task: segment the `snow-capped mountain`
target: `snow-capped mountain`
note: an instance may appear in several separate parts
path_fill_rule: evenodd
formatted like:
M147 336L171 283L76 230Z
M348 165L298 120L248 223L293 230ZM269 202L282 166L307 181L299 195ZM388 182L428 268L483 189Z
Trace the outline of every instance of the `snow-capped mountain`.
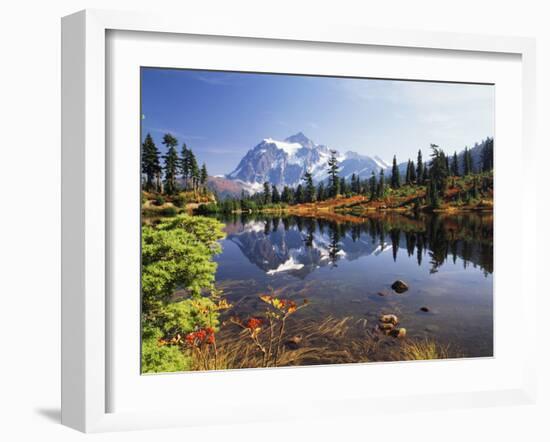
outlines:
M301 181L306 171L312 172L315 182L323 181L328 177L327 166L331 148L325 145L317 144L300 132L281 141L270 138L264 139L244 156L239 163L236 169L227 175L228 179L240 181L246 187L253 191L261 190L261 185L267 181L279 187L287 186L297 186ZM336 148L340 169L340 175L348 178L354 173L363 178L370 177L372 172L378 173L381 168L385 169L390 166L378 157L372 158L349 151L342 154Z
M326 180L328 176L328 162L331 150L336 150L339 167L339 176L349 180L354 173L362 179L368 179L373 171L377 176L382 168L388 176L392 166L378 156L371 157L351 151L341 153L338 149L315 143L301 132L280 141L270 138L264 139L244 156L239 163L236 169L223 178L216 178L220 181L225 180L250 194L262 191L264 181L276 185L280 190L285 185L295 187L302 182L302 178L307 171L311 172L316 183ZM479 168L482 150L488 138L480 143L476 143L470 150L475 171ZM398 167L403 180L406 173L407 162L400 162ZM458 153L459 167L462 168L464 154L462 150ZM430 162L429 152L424 150L424 161ZM416 157L412 160L416 163Z

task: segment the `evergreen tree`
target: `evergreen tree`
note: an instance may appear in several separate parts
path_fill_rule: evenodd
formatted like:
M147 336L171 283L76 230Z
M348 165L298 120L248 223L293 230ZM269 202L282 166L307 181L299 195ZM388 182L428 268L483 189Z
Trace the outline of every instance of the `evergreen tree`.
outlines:
M153 190L155 178L160 175L161 170L159 158L159 152L150 134L148 132L142 145L141 162L141 168L142 172L145 176L145 189L149 191Z
M275 204L277 204L281 202L281 197L278 188L274 185L272 185L272 202Z
M322 181L318 184L317 191L317 200L319 201L323 201L327 198L325 186L323 181Z
M379 180L376 193L377 195L377 199L380 199L384 197L385 191L385 182L384 171L382 168L380 171Z
M439 196L444 196L448 185L448 172L446 156L442 149L439 149L439 145L431 144L432 153L430 158L432 158L430 172L430 192L434 192ZM432 194L432 203L435 203L434 196Z
M472 159L471 154L467 146L464 150L463 161L463 175L466 176L470 175L472 172Z
M206 185L208 180L208 173L205 162L203 164L200 171L200 183L202 188L205 189L206 189Z
M332 197L336 197L340 192L340 181L338 175L339 171L339 167L337 159L337 151L331 149L330 153L330 157L328 161L328 169L329 179L330 193Z
M417 159L416 173L417 179L420 183L424 183L424 168L421 150L419 148Z
M453 157L451 165L451 175L454 176L459 176L459 172L458 157L457 153L455 150Z
M416 183L417 179L415 165L414 167L414 163L411 159L410 161L410 178L411 182L410 184Z
M304 183L305 201L310 203L315 201L316 197L315 193L317 192L313 183L313 175L309 172L305 172L303 179Z
M301 203L305 202L305 192L303 187L302 184L299 184L296 189L294 193L294 199L295 203Z
M271 187L269 183L270 182L264 182L263 188L264 186L263 195L263 204L267 205L272 203Z
M394 155L393 159L392 170L391 180L390 184L393 189L397 189L400 187L401 183L399 170L397 164L396 156Z
M354 173L353 172L351 179L351 192L356 194L360 194L361 192L361 184L359 176Z
M194 192L196 190L200 181L200 170L195 156L192 150L188 148L187 153L189 168L189 177L191 181L191 185Z
M422 182L425 183L426 183L429 178L429 168L427 163L425 162L423 166Z
M178 169L179 161L177 151L175 145L170 145L167 152L164 156L164 166L165 188L165 192L168 194L173 194L177 192L176 177Z
M284 186L283 191L281 197L282 202L289 204L291 204L293 201L293 193L290 187L288 186Z
M375 199L376 199L377 195L376 190L377 189L376 182L376 177L374 172L373 170L370 178L369 181L369 190L370 196L369 196L371 201Z
M341 177L339 181L340 194L346 195L349 194L350 190L350 186L349 185L346 181L345 177Z
M189 154L186 143L182 143L182 149L180 161L180 170L185 189L189 188L190 170L190 161Z
M481 156L481 164L480 164L482 172L487 172L493 170L493 143L494 145L493 139L487 138L483 146Z

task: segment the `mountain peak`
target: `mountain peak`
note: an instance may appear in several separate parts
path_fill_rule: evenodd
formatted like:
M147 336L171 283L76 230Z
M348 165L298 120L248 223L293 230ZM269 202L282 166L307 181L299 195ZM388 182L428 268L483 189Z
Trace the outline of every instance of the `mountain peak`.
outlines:
M292 143L297 143L303 146L304 147L311 148L315 147L315 143L300 131L300 132L290 136L285 139L285 142Z

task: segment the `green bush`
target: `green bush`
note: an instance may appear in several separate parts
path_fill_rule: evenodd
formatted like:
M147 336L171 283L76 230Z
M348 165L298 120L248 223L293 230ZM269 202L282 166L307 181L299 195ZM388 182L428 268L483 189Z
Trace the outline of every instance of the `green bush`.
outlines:
M171 217L176 216L178 212L176 208L172 206L170 206L162 209L162 215L169 217Z
M182 214L153 226L147 225L142 226L142 372L158 372L188 370L190 366L190 355L183 351L178 344L173 344L171 339L178 335L182 336L189 332L206 326L218 328L218 313L213 300L202 293L214 290L216 264L212 257L221 251L218 240L224 237L223 224L212 218ZM175 291L183 288L188 297L175 303L172 298Z
M165 200L163 196L161 195L157 195L155 199L155 205L160 206L164 205L165 204Z
M172 345L161 345L162 332L156 328L147 328L142 334L141 369L142 373L153 373L166 372L185 371L191 369L191 357L183 352L178 346Z

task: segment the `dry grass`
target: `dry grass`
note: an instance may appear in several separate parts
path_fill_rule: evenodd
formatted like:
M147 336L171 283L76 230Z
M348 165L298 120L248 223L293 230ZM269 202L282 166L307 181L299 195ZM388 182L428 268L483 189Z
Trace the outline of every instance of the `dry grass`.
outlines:
M285 337L287 341L294 336L300 336L300 344L295 346L283 345L276 366L299 366L373 362L419 360L433 360L460 357L460 353L452 351L450 347L427 339L420 340L408 338L398 339L381 334L369 328L364 318L357 319L352 317L336 318L330 316L320 323L311 322L290 324ZM259 368L263 366L263 355L247 337L244 332L240 333L230 327L218 335L218 344L217 369ZM193 370L203 370L204 366L197 361Z
M397 360L427 360L448 359L450 357L450 351L449 346L442 345L432 340L425 339L423 340L410 340L404 341L400 347Z

